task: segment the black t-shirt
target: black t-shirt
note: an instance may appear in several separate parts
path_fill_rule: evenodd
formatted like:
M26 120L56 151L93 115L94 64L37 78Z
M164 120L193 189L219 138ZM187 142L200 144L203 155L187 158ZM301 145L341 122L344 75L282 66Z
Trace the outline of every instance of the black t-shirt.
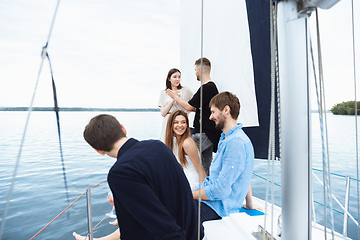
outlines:
M215 128L215 122L209 119L211 112L209 106L210 101L215 95L219 93L217 88L214 82L211 81L201 86L203 87L203 107L202 116L203 124L202 122L203 131L211 141L213 144L213 151L216 152L218 142L220 137L221 131ZM196 111L193 125L194 127L194 133L199 133L200 131L200 87L188 103L192 106L196 108Z

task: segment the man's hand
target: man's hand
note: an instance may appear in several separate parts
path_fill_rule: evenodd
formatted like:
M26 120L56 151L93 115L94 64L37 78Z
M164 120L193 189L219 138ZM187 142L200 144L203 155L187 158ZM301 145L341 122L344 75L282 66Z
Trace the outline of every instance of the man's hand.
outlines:
M203 188L198 190L192 191L193 197L196 200L198 200L200 195L201 195L201 200L209 200L209 199L206 194Z
M195 108L188 103L188 102L183 99L181 99L178 93L169 89L166 90L166 91L169 96L174 100L182 107L188 112L195 112L196 110L196 108Z
M174 90L167 89L166 91L169 96L173 99L175 100L175 98L179 96L177 92L173 91Z

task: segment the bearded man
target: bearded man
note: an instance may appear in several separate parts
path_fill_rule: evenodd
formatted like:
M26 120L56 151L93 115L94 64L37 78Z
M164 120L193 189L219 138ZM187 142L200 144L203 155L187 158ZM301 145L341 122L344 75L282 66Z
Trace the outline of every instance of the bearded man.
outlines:
M201 197L201 204L213 210L221 218L233 213L239 212L250 185L254 161L254 152L252 143L242 129L242 124L237 124L237 119L240 109L239 99L233 94L229 92L222 92L212 98L209 105L211 111L210 120L214 121L217 128L222 131L218 146L217 152L210 166L210 174L200 186L198 190L193 191L193 195L194 199L199 199L199 194ZM201 222L209 220L206 216L200 216Z

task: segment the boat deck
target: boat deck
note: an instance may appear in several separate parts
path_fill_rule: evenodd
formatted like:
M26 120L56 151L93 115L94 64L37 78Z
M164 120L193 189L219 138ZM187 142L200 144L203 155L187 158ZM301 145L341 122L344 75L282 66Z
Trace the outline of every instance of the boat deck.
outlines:
M232 214L220 220L208 221L203 223L205 230L205 235L204 240L212 240L225 239L229 240L234 239L260 239L259 229L259 225L262 226L264 225L264 215L251 216L244 212ZM274 206L273 219L273 232L275 236L278 236L280 230L278 227L278 219L281 212L281 208L277 206ZM312 228L312 239L320 240L321 239L325 239L324 232L324 228L320 225L314 224ZM269 217L271 214L271 204L268 203L268 216L266 219L266 228L268 232L271 232L271 218ZM265 201L254 197L253 200L255 204L265 210ZM335 239L351 239L342 236L341 234L335 232ZM330 231L327 234L328 239L332 239ZM275 237L275 239L282 239L279 237Z

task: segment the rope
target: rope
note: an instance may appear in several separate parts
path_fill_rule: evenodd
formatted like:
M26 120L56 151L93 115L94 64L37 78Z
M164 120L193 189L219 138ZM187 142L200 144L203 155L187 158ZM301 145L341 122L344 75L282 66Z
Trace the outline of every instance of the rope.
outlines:
M336 209L331 209L334 211L340 214L344 215L344 212L342 212ZM356 220L357 221L359 221L355 218L351 217L351 216L348 212L348 216L354 220L352 221L356 221L353 223L357 224ZM323 206L325 205L319 202L315 201L313 202L319 205ZM326 207L329 209L330 209L328 206Z
M322 113L320 101L318 94L319 90L318 89L317 78L315 64L314 56L313 52L311 35L309 34L310 47L310 51L312 62L314 77L314 81L317 95L317 99L318 109L320 121L321 133L323 133L322 128L323 127L322 122L322 117L321 113ZM324 224L326 230L326 223L327 225L326 216L326 206L324 209L325 214L324 215ZM327 205L326 204L326 202L325 195L324 196L324 202L325 204L323 206ZM323 134L321 134L322 142L323 143L324 139L323 138ZM322 144L322 150L324 147L324 145ZM323 184L324 188L326 187ZM320 172L324 172L323 170ZM315 220L315 216L314 214L314 218ZM326 180L324 179L323 179L324 181ZM324 192L325 193L325 189ZM324 175L323 176L324 178Z
M17 171L19 164L26 133L27 132L27 128L32 110L38 84L45 56L43 50L42 55L42 57L38 74L33 94L30 105L28 110L28 114L20 146L15 165L11 182L5 207L1 225L0 230L0 240L2 239L2 234L4 229L10 203L13 187L14 189L15 180ZM47 40L47 44L48 43L50 38L55 20L56 15L60 1L61 0L58 0L57 5L55 11L50 29Z
M346 178L347 176L335 173L329 173L332 175L341 177ZM322 170L313 168L311 169L315 171L324 172ZM350 179L360 182L360 180L350 177Z
M316 15L317 40L318 50L319 74L319 87L318 87L316 75L315 64L312 47L312 42L310 36L310 51L313 64L313 68L315 83L316 92L318 108L320 125L321 135L322 149L323 169L324 175L323 173L324 191L324 228L327 229L327 200L329 203L332 210L332 199L330 175L329 176L330 168L329 156L328 137L326 115L326 113L324 118L325 105L325 99L323 75L322 68L321 49L320 38L319 25L318 14L317 9L315 9ZM331 230L332 237L334 240L334 222L333 213L330 209L330 214ZM327 239L326 231L324 231L325 239ZM325 118L325 133L324 130L324 120ZM323 139L325 134L326 139L327 140Z
M358 115L357 110L357 93L356 74L356 65L355 46L355 39L354 20L354 5L353 0L351 1L352 11L352 32L353 52L353 57L354 85L355 105L355 122L356 142L356 147L355 145L356 153L356 158L357 178L357 199L358 221L358 226L360 226L360 204L359 191L360 193L359 186L359 168L358 149L358 134L357 115ZM360 239L360 227L358 227L358 239Z
M349 212L347 215L353 220L356 225L358 225L357 221L359 221L356 218L352 217L352 216ZM265 181L269 181L266 178L259 175L255 173L253 173L253 175L264 180ZM344 208L334 195L332 195L332 196L341 208L344 210ZM332 210L343 215L344 215L344 212L342 212L334 208ZM313 202L318 204L319 205L323 206L325 205L321 203L314 200ZM321 184L323 184L321 180L313 173L314 175ZM274 182L274 185L280 187L281 189L281 185L277 183ZM313 169L313 170L322 172L322 170ZM327 209L331 209L327 206L326 207ZM337 176L344 177L340 175L339 175ZM355 180L357 179L352 179Z
M339 174L335 173L329 173L332 175L345 178L347 177L344 175ZM253 173L253 175L263 179L263 180L267 181L267 179L255 173ZM312 168L313 171L323 172L322 170L318 169ZM358 180L352 177L350 177L350 179L356 181L360 182L360 180ZM280 187L282 186L274 182L274 185L278 185L276 186Z
M335 196L332 193L332 197L345 212L345 209ZM353 220L356 225L357 223L350 213L346 214ZM313 174L319 182L323 185L324 185L321 181L315 174L316 173L312 172ZM330 208L326 206L327 209L328 208L331 210ZM336 210L334 209L332 208L332 210ZM342 213L343 215L345 214L343 213ZM325 205L323 205L324 206L325 208Z
M43 231L52 223L59 217L68 209L77 201L86 193L86 191L82 194L74 201L59 214L44 227L37 233L31 238L29 239L31 240L33 239Z
M276 1L270 3L270 14L272 21L270 21L270 29L271 51L271 104L270 117L269 136L268 159L268 169L267 176L269 180L270 168L270 161L272 161L272 172L271 176L272 180L267 182L266 195L266 200L264 220L264 228L266 231L266 222L267 208L269 189L269 184L271 181L271 235L273 235L273 224L274 202L274 171L275 149L275 116L274 118L275 112L275 70L277 71L276 74L278 77L278 68L275 69L275 61L278 59L275 57L276 53ZM279 93L277 93L277 97L279 98ZM263 235L263 239L264 237L265 232L264 230ZM279 102L278 105L279 108Z
M348 214L347 214L356 225L358 225L357 219L355 218L348 212ZM343 210L345 209L344 206L342 206L338 199L333 195L332 196L334 199ZM269 181L266 178L259 175L255 173L253 173L253 175L264 180L265 181ZM343 215L346 213L341 212L338 210L334 208L332 210ZM319 202L314 200L313 202L319 205L323 206L325 205ZM322 184L323 184L321 180L313 173L317 180ZM281 185L275 182L274 181L274 185L281 188ZM337 174L332 173L330 174L336 175L340 177L345 177L346 179L346 176L344 176ZM316 171L322 172L322 170L312 168ZM325 207L328 209L330 209L330 207L328 206ZM351 178L349 179L355 180L357 180L353 178Z
M278 82L277 76L278 76L278 65L276 65L277 59L277 48L276 44L277 40L276 25L276 3L274 4L272 8L273 16L273 39L272 46L273 44L272 64L275 64L275 68L277 68L277 69L272 68L272 72L275 71L272 75L272 99L273 105L272 110L273 114L272 121L272 142L273 140L272 147L272 174L271 195L271 204L272 202L271 209L271 234L272 236L274 232L273 229L274 220L273 222L274 208L274 179L275 173L274 175L275 163L275 82ZM279 106L279 101L278 103L278 108ZM277 94L279 94L278 91Z
M258 177L266 181L269 181L267 179L257 174L253 173L253 175ZM279 187L281 187L281 185L277 183L274 182L274 186L275 185ZM270 182L272 182L271 180Z
M326 111L324 87L322 64L320 37L318 12L315 8L316 18L317 38L318 52L319 74L319 78L320 98L318 95L318 90L317 92L317 96L319 109L319 113L321 133L323 158L324 180L324 201L326 204L325 195L327 192L327 199L330 205L330 209L332 209L333 209L332 205L331 190L331 181L329 173L330 171L329 155L328 144L328 138L326 113L325 116L325 132L326 142L324 139L324 125L323 121L324 111ZM334 223L333 214L332 210L330 210L330 216L331 229L332 239L334 239ZM327 212L325 207L324 212L324 226L326 231L326 219ZM324 233L327 240L327 235L325 230ZM326 143L326 148L324 147ZM317 84L316 87L317 89ZM323 108L324 105L324 110Z
M95 228L99 226L108 216L106 216L91 230L95 230ZM90 232L85 238L85 240L88 239L88 238L90 234Z
M57 122L57 126L59 142L60 153L62 166L63 174L64 181L67 199L68 204L69 202L69 198L67 182L66 177L65 165L63 157L62 145L61 136L60 125L59 110L57 98L56 88L54 79L53 74L51 62L49 56L47 52L46 51L46 56L48 60L51 74L52 82L53 93L54 103L54 109L56 116ZM45 50L47 46L47 44L46 43ZM68 219L69 217L69 212L68 214Z
M52 223L59 217L67 210L76 202L88 191L85 191L76 199L67 207L52 220L44 227L37 233L31 238L29 239L32 240L37 236L43 231ZM107 181L108 180L105 180L101 182L89 188L91 189Z

